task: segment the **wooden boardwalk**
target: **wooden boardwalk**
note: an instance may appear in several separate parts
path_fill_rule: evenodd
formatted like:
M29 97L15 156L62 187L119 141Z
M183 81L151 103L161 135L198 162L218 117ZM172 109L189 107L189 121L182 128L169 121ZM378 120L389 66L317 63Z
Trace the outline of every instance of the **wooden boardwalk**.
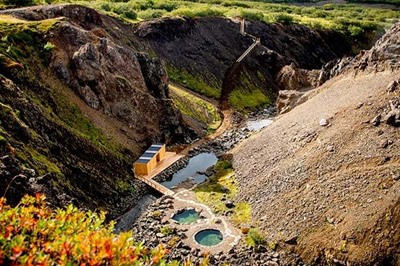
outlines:
M175 194L175 192L167 188L156 181L152 179L159 174L173 164L184 156L184 155L173 153L175 152L166 152L164 159L159 162L156 167L151 171L149 175L146 175L136 176L138 179L144 182L158 191L163 194L171 196Z

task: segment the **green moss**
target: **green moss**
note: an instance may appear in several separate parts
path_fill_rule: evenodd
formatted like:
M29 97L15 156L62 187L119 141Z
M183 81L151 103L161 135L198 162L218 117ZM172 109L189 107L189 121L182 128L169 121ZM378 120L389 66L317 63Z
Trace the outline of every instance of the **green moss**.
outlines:
M202 99L191 94L176 86L170 85L169 87L171 95L173 101L177 107L183 114L187 115L196 120L206 125L209 130L215 130L219 126L221 122L221 118L218 110L216 107Z
M43 62L48 62L50 55L46 49L46 43L44 40L43 36L56 25L59 19L51 19L39 21L26 21L14 18L7 15L0 15L0 36L2 37L0 43L0 52L8 62L12 62L12 64L2 64L3 66L10 67L14 66L22 68L22 63L26 69L34 69L38 72L41 71L40 67Z
M220 96L220 90L216 88L212 87L203 81L203 78L194 76L185 70L183 69L179 70L173 67L169 66L167 69L168 74L171 80L175 82L191 89L192 90L208 97L218 99Z
M1 149L7 146L8 145L8 141L4 136L0 135L0 149Z
M258 89L257 89L253 91L247 91L235 90L230 94L229 98L229 102L231 106L235 109L242 111L246 111L245 112L258 109L269 105L272 103L271 99L270 99L266 96Z
M16 151L16 157L22 161L23 163L27 164L32 168L36 170L39 175L44 175L48 173L54 173L60 176L64 176L63 175L58 167L55 163L51 162L49 158L48 158L37 150L35 148L25 145L23 151L19 150Z

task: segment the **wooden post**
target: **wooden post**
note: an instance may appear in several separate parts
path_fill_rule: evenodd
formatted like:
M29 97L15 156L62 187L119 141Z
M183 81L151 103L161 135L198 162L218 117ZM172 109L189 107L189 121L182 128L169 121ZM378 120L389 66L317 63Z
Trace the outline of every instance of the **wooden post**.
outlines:
M240 28L240 33L243 35L245 35L245 30L244 32L245 28L245 21L244 17L241 21Z

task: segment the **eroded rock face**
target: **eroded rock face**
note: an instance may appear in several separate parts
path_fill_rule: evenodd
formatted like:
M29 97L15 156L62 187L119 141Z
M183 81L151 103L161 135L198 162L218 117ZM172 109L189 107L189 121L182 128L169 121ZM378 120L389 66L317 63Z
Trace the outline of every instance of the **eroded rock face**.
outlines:
M225 72L232 67L237 58L254 42L250 37L242 36L239 31L239 22L222 18L163 18L138 24L135 33L142 40L150 45L157 55L164 59L168 65L184 71L211 86L218 89L222 87ZM279 24L267 24L262 22L246 21L246 32L261 38L261 43L242 61L243 69L237 88L247 90L256 87L272 98L276 97L278 90L284 89L276 78L282 67L293 63L300 69L319 69L323 64L340 57L351 52L351 48L342 35L332 32L315 31L297 24L287 26Z
M278 98L276 102L276 105L278 113L281 114L285 113L291 110L296 106L307 101L308 98L304 95L307 93L294 90L280 90L279 93Z
M319 80L321 84L327 80L347 71L357 70L358 71L368 71L381 72L387 70L395 70L400 68L400 23L397 23L381 37L370 50L363 50L356 56L354 58L346 57L332 61L323 66Z

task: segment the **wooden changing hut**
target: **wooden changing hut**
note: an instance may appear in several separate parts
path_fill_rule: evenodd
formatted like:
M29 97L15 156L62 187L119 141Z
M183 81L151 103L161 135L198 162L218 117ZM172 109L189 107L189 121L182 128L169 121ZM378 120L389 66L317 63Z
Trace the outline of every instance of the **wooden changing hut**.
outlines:
M166 152L166 145L164 144L152 144L134 164L134 167L135 175L149 175L150 173L165 156Z

